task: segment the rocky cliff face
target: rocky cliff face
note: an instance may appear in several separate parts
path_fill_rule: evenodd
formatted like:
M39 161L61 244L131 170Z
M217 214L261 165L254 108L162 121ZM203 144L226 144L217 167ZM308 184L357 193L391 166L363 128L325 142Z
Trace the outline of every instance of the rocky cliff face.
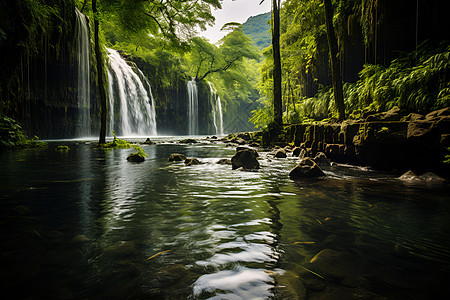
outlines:
M414 170L419 173L432 170L442 170L448 173L448 167L442 163L450 145L450 108L435 111L425 116L417 114L404 115L399 108L395 107L391 111L368 116L364 119L346 121L341 124L301 124L287 126L282 129L281 133L274 143L283 146L289 144L297 146L305 150L306 156L313 157L319 152L324 152L328 158L336 162L368 166L381 170L398 171Z

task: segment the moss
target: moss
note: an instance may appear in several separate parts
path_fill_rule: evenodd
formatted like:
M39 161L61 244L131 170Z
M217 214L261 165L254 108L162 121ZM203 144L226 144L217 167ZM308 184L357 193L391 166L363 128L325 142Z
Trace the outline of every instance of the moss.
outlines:
M56 147L55 150L58 151L68 151L71 149L66 145L60 145Z
M131 144L128 142L124 140L117 138L114 131L112 133L114 137L113 141L108 143L97 145L101 148L106 148L106 149L110 148L114 148L127 149L131 147Z
M134 162L142 162L146 159L144 158L149 156L145 153L145 152L141 146L137 145L132 145L132 148L133 146L135 152L131 153L127 158L127 161Z
M39 141L39 137L35 136L31 139L28 138L25 133L21 126L14 120L8 117L4 116L0 118L0 149L29 148L44 147L48 146L46 142Z

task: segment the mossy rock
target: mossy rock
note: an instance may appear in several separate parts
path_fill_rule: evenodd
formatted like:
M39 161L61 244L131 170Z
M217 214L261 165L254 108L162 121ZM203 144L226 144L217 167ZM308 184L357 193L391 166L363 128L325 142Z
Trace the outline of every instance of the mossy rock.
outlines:
M145 161L145 157L139 153L133 153L131 154L127 157L127 161L132 162L140 163L141 162Z

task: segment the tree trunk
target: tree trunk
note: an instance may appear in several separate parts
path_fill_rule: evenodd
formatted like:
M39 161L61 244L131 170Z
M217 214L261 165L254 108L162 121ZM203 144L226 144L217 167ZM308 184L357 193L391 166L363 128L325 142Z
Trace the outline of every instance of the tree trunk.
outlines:
M102 53L100 49L99 32L99 25L97 5L97 0L92 0L92 9L94 16L94 40L95 44L94 49L96 58L97 66L97 79L99 88L100 96L101 121L99 141L99 144L104 144L106 141L106 125L107 107L106 90L105 92L104 81L103 62Z
M280 0L272 0L272 8L273 12L272 21L272 35L273 57L274 62L273 79L274 115L274 121L275 125L282 126L282 79L281 68L280 45L280 16L279 12L280 6Z
M327 35L330 56L331 64L331 69L335 104L338 110L338 117L339 121L345 120L345 110L343 94L342 79L340 72L340 60L338 56L338 50L337 39L334 31L333 24L333 10L331 0L324 0L325 16Z

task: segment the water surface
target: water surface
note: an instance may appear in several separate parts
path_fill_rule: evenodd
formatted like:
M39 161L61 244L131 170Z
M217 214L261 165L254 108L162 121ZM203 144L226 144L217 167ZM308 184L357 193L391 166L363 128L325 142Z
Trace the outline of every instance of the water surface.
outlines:
M35 149L1 152L0 195L1 199L2 279L18 298L166 299L296 299L297 294L305 294L308 299L372 299L381 296L391 299L430 299L450 295L446 281L450 274L450 190L448 185L407 185L395 180L393 175L352 168L334 167L324 168L328 178L295 182L288 179L288 172L297 162L296 158L276 159L261 151L259 172L232 171L230 165L216 165L218 159L231 157L236 150L212 142L190 145L178 144L176 138L156 138L157 145L142 146L149 156L142 164L126 162L130 149L99 150L84 142L50 142L48 149ZM338 261L326 267L308 263L314 256L325 248L340 255ZM167 161L172 152L200 159L205 164L192 166ZM53 150L59 144L68 144L71 150L66 153Z

